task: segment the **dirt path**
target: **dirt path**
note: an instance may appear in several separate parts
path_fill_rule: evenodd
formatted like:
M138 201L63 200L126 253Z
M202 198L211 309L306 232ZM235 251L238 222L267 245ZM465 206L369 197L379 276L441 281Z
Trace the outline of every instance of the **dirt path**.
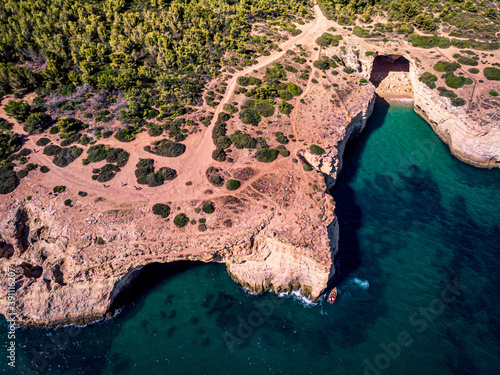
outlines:
M70 190L92 193L118 203L127 203L157 200L161 197L169 201L198 200L207 198L203 191L214 188L206 180L205 173L209 166L215 164L211 154L215 148L211 135L219 114L223 108L224 104L228 103L236 87L238 78L266 66L283 57L287 50L298 44L313 46L315 39L334 24L325 18L317 5L314 5L314 21L300 27L302 33L278 45L281 51L257 59L258 63L234 74L228 83L226 92L214 112L214 117L210 125L201 133L191 135L186 141L186 152L178 158L164 158L145 152L144 147L156 139L144 132L138 135L136 140L130 143L123 143L113 138L103 139L99 142L116 148L122 148L130 153L130 159L114 179L104 184L91 179L91 169L102 167L106 162L90 164L91 168L82 165L81 158L63 169L52 164L52 158L45 155L35 143L41 136L30 136L24 147L39 151L30 155L31 162L48 166L51 171L47 174L37 173L26 178L34 188L38 182L48 187L64 185ZM163 186L152 188L145 186L140 190L136 190L135 165L140 158L154 158L156 168L167 166L177 170L178 176L175 180L166 182ZM258 174L241 184L246 187L263 175L279 167L282 161L276 161L270 166L260 165ZM21 125L6 115L1 107L0 116L15 124L13 129L20 134L25 134ZM306 88L298 100L307 93L311 85L315 70L313 67ZM294 133L296 136L296 110L293 111L291 121ZM209 197L228 194L225 189ZM312 59L316 59L319 52L313 51ZM88 147L84 147L83 159Z

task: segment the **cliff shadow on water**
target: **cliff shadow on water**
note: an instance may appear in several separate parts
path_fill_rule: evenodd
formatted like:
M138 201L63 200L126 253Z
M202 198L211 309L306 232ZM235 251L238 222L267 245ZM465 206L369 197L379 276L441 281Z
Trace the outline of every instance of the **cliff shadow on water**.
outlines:
M339 243L335 263L336 272L334 277L330 282L333 286L338 285L359 267L364 260L361 253L358 232L363 223L363 215L360 207L357 202L355 190L350 185L360 168L360 160L366 144L371 134L378 129L382 125L391 105L384 99L377 95L374 110L367 122L366 126L360 136L348 142L343 158L343 166L335 185L331 188L329 192L334 198L336 206L335 211L338 219L339 227Z
M126 286L122 288L114 300L110 311L115 311L130 304L132 304L141 298L145 298L146 295L157 286L164 281L188 270L204 264L203 262L187 261L174 261L176 262L164 263L156 263L148 264L138 271L138 275Z

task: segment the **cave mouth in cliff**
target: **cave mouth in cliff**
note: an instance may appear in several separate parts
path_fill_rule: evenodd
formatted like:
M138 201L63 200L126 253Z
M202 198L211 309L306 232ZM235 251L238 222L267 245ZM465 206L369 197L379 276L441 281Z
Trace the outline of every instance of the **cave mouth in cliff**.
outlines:
M114 299L110 309L113 313L124 306L133 302L139 298L147 294L159 284L170 278L206 263L194 261L174 261L176 262L164 263L154 263L146 265L141 269L137 271L137 276L126 286L120 290L120 291Z
M404 57L400 55L380 55L375 57L371 74L370 78L370 82L376 87L388 76L389 72L395 71L398 72L409 72L410 65L408 60Z

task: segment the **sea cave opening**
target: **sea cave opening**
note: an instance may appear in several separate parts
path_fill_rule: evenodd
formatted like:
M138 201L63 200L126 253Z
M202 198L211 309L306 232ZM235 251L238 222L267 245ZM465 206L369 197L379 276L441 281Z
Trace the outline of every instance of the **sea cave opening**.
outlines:
M129 304L146 295L158 285L166 280L191 269L206 263L195 261L175 261L167 263L151 263L139 269L134 270L130 272L129 278L124 277L124 284L118 287L119 289L110 307L110 312L114 314L119 309Z
M410 65L409 60L404 57L400 55L379 55L374 58L370 79L370 81L377 89L384 80L388 77L390 72L410 72Z

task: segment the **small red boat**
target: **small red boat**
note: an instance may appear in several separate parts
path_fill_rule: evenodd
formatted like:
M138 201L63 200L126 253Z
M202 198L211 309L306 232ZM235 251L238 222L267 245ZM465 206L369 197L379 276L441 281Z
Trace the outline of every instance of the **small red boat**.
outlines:
M336 286L335 288L333 288L328 296L327 301L330 303L334 303L337 297L337 293L338 293Z

